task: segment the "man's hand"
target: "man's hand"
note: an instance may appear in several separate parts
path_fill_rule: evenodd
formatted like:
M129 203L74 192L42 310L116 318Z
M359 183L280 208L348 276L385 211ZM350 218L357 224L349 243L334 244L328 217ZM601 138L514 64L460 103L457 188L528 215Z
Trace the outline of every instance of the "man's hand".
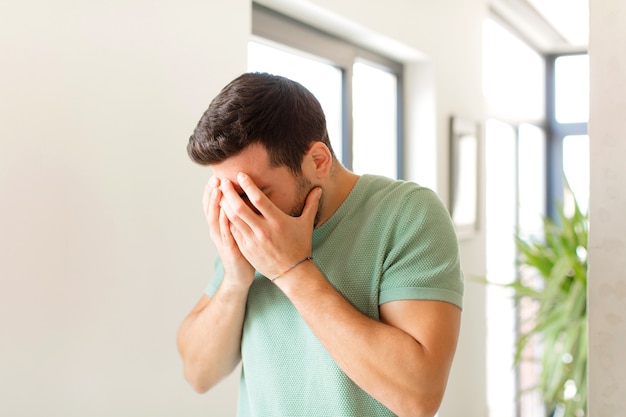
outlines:
M261 273L269 278L278 276L292 265L306 257L311 255L312 247L312 237L314 222L322 192L321 188L315 188L308 194L303 211L299 217L292 217L280 210L254 183L249 176L243 173L238 173L237 180L239 185L247 196L256 213L238 194L230 181L222 180L220 188L223 194L221 201L222 210L230 223L230 233L244 257Z
M216 247L224 268L225 275L224 280L228 279L230 283L249 287L253 281L254 275L254 267L249 263L241 252L231 232L231 225L225 213L220 207L220 203L223 197L220 187L221 181L217 178L213 176L207 184L204 191L203 204L205 215L210 228L210 236Z

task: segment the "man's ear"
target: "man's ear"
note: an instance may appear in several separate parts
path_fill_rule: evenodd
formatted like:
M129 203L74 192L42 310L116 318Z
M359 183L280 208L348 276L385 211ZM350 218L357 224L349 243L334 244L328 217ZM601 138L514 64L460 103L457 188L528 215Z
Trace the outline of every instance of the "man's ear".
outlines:
M308 165L307 169L311 169L312 173L316 178L320 179L328 175L332 166L333 161L332 154L327 146L322 142L313 142L306 155L305 159Z

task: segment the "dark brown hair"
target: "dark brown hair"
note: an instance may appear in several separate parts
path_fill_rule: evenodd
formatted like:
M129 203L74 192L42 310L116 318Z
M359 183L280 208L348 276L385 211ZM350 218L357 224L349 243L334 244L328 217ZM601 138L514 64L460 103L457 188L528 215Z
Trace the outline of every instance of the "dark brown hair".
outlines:
M320 104L310 91L300 84L284 77L263 73L246 73L233 80L215 97L202 117L189 140L187 151L192 160L203 165L207 165L219 163L239 153L250 144L261 143L267 151L272 166L286 166L295 174L300 174L302 160L312 143L320 141L327 145L334 155L328 136L324 114Z

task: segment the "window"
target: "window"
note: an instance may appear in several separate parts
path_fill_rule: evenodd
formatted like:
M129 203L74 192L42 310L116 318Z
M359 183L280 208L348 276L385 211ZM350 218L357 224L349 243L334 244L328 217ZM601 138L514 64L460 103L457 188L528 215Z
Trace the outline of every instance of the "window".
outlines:
M485 134L486 176L486 197L487 277L490 282L505 284L514 280L518 273L515 260L517 256L514 236L518 233L526 235L535 234L541 227L541 216L545 213L546 185L546 134L542 128L545 118L545 59L495 20L489 19L484 24L483 66L484 70L483 86L488 118ZM513 373L513 354L520 315L526 314L529 307L516 305L509 292L501 287L487 286L487 370L489 414L500 417L539 416L544 412L541 397L536 391L528 390L536 381L540 371L532 361L521 363Z
M589 195L589 139L587 135L589 106L589 61L588 54L551 55L547 57L548 101L547 109L549 133L548 163L549 167L549 198L547 202L549 214L554 217L556 204L564 203L566 210L574 195L582 211L587 211ZM573 195L568 191L565 181L569 184Z
M563 138L563 167L564 177L567 181L571 189L572 193L564 193L564 199L563 203L566 210L570 210L572 206L571 199L575 196L580 208L583 213L588 211L589 197L589 175L590 171L589 162L589 135L570 135ZM572 213L566 211L567 215Z
M486 176L486 230L487 276L491 282L502 284L510 283L516 274L515 263L515 245L512 237L515 233L516 217L516 189L513 185L517 179L516 165L517 153L517 140L515 128L509 124L493 119L486 121L485 136ZM514 417L516 413L516 379L513 371L513 354L516 324L515 307L510 291L496 285L488 285L486 289L487 293L486 315L487 319L487 387L489 416Z
M353 66L352 88L353 92L353 117L354 129L353 152L352 168L357 173L369 173L382 175L394 178L399 176L398 167L398 143L399 139L398 130L398 81L397 76L383 68L363 62L356 61Z
M486 191L487 277L491 282L508 283L520 273L515 265L516 253L513 236L541 236L542 216L554 216L556 205L562 203L567 207L574 194L583 212L587 208L589 191L589 172L587 124L588 116L588 58L586 54L575 54L542 56L494 19L487 19L484 28L484 91L488 120L486 124ZM535 306L524 301L516 305L504 289L487 287L488 345L488 402L491 415L502 417L537 417L546 415L540 394L533 389L541 373L540 365L531 359L539 356L542 348L539 341L528 347L523 356L532 360L523 360L512 375L511 370L515 333L524 319L533 316ZM565 188L564 179L569 184L572 194Z
M339 160L348 168L359 174L377 174L399 179L403 176L401 162L402 140L401 133L402 113L401 98L402 65L387 58L373 53L310 27L258 5L253 6L253 36L248 49L248 70L282 75L299 82L309 89L319 100L326 115L329 134L333 148Z
M535 123L542 123L545 119L545 59L494 19L488 19L484 22L483 31L483 92L489 117L516 122L523 121L531 121Z
M571 55L567 56L559 56L554 59L555 116L557 123L579 123L588 121L589 103L589 62L588 55Z

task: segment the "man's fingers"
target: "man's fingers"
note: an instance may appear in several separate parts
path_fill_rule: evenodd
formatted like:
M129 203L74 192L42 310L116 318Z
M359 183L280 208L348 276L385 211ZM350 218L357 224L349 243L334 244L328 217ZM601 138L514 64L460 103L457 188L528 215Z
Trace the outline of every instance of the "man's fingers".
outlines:
M226 247L230 249L235 244L234 239L231 232L231 225L224 211L221 211L219 215L219 220L220 230L222 242Z
M236 227L240 228L240 221L251 227L258 225L259 218L259 214L252 208L249 205L235 189L233 183L227 179L223 179L220 188L223 194L222 208L228 207L228 215L230 220ZM259 194L273 206L273 205L251 180L246 175L246 180L239 184L253 208L260 198Z
M308 195L302 213L300 217L308 222L313 223L318 212L319 204L322 194L322 188L316 186Z
M247 219L249 218L249 212L251 212L253 216L256 216L236 192L234 197L232 191L223 190L223 197L224 197L220 203L220 208L230 222L229 228L233 226L241 232L248 233L251 229ZM231 206L231 201L234 201L235 207Z
M203 200L205 215L213 241L217 244L222 240L220 223L221 209L220 207L221 193L218 187L219 181L215 182L210 182L205 189L205 194Z
M257 186L254 182L247 174L240 172L237 176L237 180L243 191L246 193L247 197L251 204L263 217L268 218L280 211L272 202ZM254 217L251 221L257 220Z
M212 177L205 186L202 201L205 217L209 218L209 213L212 207L216 205L215 200L217 196L216 193L219 189L219 184L220 182L218 178Z

